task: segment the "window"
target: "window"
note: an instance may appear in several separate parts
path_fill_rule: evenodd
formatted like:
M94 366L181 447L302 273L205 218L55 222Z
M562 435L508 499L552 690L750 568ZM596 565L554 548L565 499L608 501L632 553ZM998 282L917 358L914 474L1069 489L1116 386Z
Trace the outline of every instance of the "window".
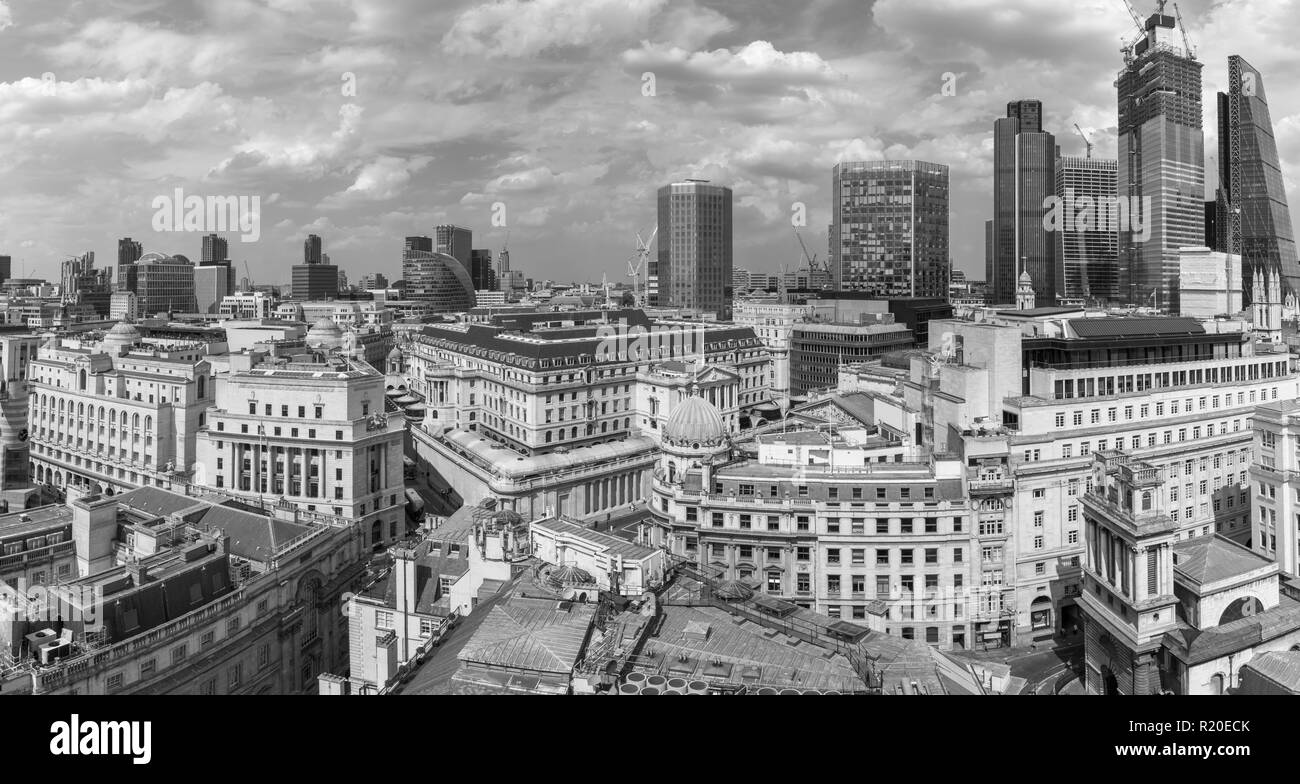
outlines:
M1035 565L1035 575L1045 575L1046 571L1046 566L1045 562L1036 562Z
M151 658L141 662L139 667L140 679L143 680L153 676L156 670L156 660Z
M1044 545L1044 536L1035 536L1033 539L1033 545L1034 549L1043 549Z
M876 578L876 596L879 598L884 597L888 597L890 593L889 582L889 576L879 575Z
M215 637L215 632L210 630L202 633L200 640L200 645L205 648L213 644Z
M1044 524L1044 511L1035 511L1033 514L1033 526L1036 528L1042 528Z
M926 564L938 564L938 548L926 548L924 556Z
M837 548L832 548L827 550L827 563L829 564L836 565L840 563L840 550Z
M865 564L865 549L851 549L851 563L856 565Z
M806 573L801 573L796 576L796 592L807 593L811 591L810 582L810 575Z
M796 549L796 560L798 561L805 562L810 560L810 546L798 546Z
M914 550L910 549L900 549L901 563L905 565L911 565L914 561Z
M242 663L237 663L228 669L228 689L233 690L239 686L242 678Z
M839 575L827 575L827 592L830 594L839 594L841 591L841 579Z
M890 561L889 549L875 549L875 561L877 565L889 566Z
M171 652L171 663L175 665L184 660L187 656L187 645L182 644L173 648Z

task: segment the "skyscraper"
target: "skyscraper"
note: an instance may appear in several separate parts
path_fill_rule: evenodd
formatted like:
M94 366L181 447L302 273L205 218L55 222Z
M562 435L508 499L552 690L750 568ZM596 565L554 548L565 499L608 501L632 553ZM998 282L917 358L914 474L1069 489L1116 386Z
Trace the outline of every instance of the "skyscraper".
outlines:
M1098 226L1093 228L1055 232L1057 255L1063 276L1062 293L1066 298L1109 301L1117 299L1117 271L1118 239L1114 229ZM1116 198L1117 160L1071 156L1059 156L1056 168L1056 193L1066 204L1078 205L1084 197L1094 206Z
M0 255L0 284L12 277L12 264L11 257L7 255Z
M1251 282L1256 268L1281 271L1284 289L1300 294L1300 265L1262 75L1240 56L1234 55L1228 59L1229 93L1218 93L1219 157L1219 194L1217 214L1222 220L1215 223L1217 244L1226 252L1241 254L1243 282ZM1246 300L1250 302L1252 286L1244 285Z
M1056 138L1042 129L1043 110L1041 100L1021 100L1008 103L1006 117L997 119L994 124L994 227L993 263L987 280L991 304L1004 304L1014 302L1020 271L1028 272L1033 282L1036 303L1047 306L1065 292L1057 251L1059 239L1044 227L1045 200L1056 193Z
M310 234L304 242L304 264L322 264L322 240L318 235Z
M1201 65L1188 48L1174 18L1157 12L1145 21L1144 35L1125 51L1126 65L1117 78L1119 151L1117 183L1118 196L1138 205L1142 231L1135 222L1119 227L1119 295L1133 303L1154 304L1177 311L1179 248L1204 245L1204 145L1201 90Z
M229 260L223 259L202 262L194 271L196 310L200 313L218 313L223 298L234 293L235 287L235 274Z
M139 258L132 266L135 270L135 292L137 296L137 310L142 317L152 317L161 312L192 313L196 311L195 284L195 266L184 256L169 257L151 252Z
M215 233L203 236L202 249L201 264L210 264L208 263L229 259L228 250L228 241L223 237Z
M945 165L920 161L901 160L895 161L843 162L833 167L833 218L830 241L832 274L835 288L845 291L863 291L879 297L947 297L950 268L949 241L949 168Z
M429 238L408 238L403 252L402 266L405 289L404 299L425 304L430 313L453 313L467 311L475 305L475 293L473 283L467 270L455 257L445 253L424 250L422 242L411 243L411 240L425 240Z
M659 305L715 313L720 320L731 320L733 280L732 233L732 191L725 186L710 185L708 181L689 179L661 187L657 195L658 242L657 265Z
M143 255L143 249L142 244L127 237L119 240L118 251L118 266L117 289L121 291L136 291L136 283L137 279L135 264Z
M471 253L471 277L476 291L494 291L497 287L495 271L493 267L492 253L491 249L473 249Z
M436 251L453 256L459 261L467 272L471 270L472 237L472 230L454 225L440 225L435 228Z

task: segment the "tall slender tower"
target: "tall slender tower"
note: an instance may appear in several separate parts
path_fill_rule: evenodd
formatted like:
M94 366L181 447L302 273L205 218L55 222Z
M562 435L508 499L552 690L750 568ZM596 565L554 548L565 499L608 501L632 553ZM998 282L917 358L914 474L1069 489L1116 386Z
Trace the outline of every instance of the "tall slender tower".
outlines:
M1280 272L1284 292L1300 293L1300 265L1262 75L1239 55L1228 58L1229 92L1218 94L1219 168L1218 214L1224 237L1218 243L1227 252L1241 255L1243 281L1253 281L1255 269ZM1254 286L1243 286L1251 299L1247 302L1254 302Z
M661 187L657 194L658 233L659 239L657 265L654 271L658 276L658 305L715 312L720 320L731 320L733 281L732 237L732 192L729 188L710 184L704 180L687 180Z
M1163 14L1164 1L1159 2L1159 11L1146 20L1142 36L1124 53L1126 63L1115 84L1118 90L1118 196L1138 205L1140 217L1119 231L1119 296L1134 304L1156 304L1177 312L1179 248L1204 245L1204 145L1201 90L1201 63L1197 61L1174 17Z
M1048 305L1064 294L1057 256L1057 240L1044 226L1045 200L1056 194L1056 147L1054 135L1044 131L1042 125L1043 107L1039 100L1021 100L1008 103L1006 116L994 122L994 201L992 277L987 281L992 303L1012 303L1017 295L1018 273L1022 260L1034 284L1036 301Z

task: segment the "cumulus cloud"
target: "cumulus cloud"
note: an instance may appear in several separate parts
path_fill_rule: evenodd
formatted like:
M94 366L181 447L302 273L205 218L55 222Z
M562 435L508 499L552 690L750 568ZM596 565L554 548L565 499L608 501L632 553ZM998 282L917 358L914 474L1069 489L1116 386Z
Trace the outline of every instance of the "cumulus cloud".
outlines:
M666 6L667 0L587 0L583 2L568 0L497 0L467 9L457 19L442 41L450 53L458 55L485 55L491 57L527 58L565 47L591 47L631 39L644 30L650 18Z

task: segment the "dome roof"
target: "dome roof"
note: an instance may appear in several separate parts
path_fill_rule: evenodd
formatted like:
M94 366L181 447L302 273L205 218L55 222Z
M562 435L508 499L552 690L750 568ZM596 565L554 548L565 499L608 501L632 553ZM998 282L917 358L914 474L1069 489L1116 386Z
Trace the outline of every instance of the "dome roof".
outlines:
M551 573L548 580L554 585L559 586L567 584L577 584L581 585L590 584L594 584L594 580L590 574L584 570L575 566L560 566Z
M136 327L126 322L119 322L112 327L106 334L106 336L112 336L122 338L128 337L133 338L140 338L140 333Z
M327 317L322 317L315 322L311 328L310 332L327 332L337 334L341 334L341 329L335 321Z
M726 442L728 435L728 429L721 415L713 405L701 397L693 395L681 402L669 417L663 429L664 440L670 443L682 445L718 446Z
M394 347L387 356L388 359L402 359L404 355L399 348Z
M1032 279L1027 270L1021 273L1017 281L1021 284L1028 284L1032 285Z

